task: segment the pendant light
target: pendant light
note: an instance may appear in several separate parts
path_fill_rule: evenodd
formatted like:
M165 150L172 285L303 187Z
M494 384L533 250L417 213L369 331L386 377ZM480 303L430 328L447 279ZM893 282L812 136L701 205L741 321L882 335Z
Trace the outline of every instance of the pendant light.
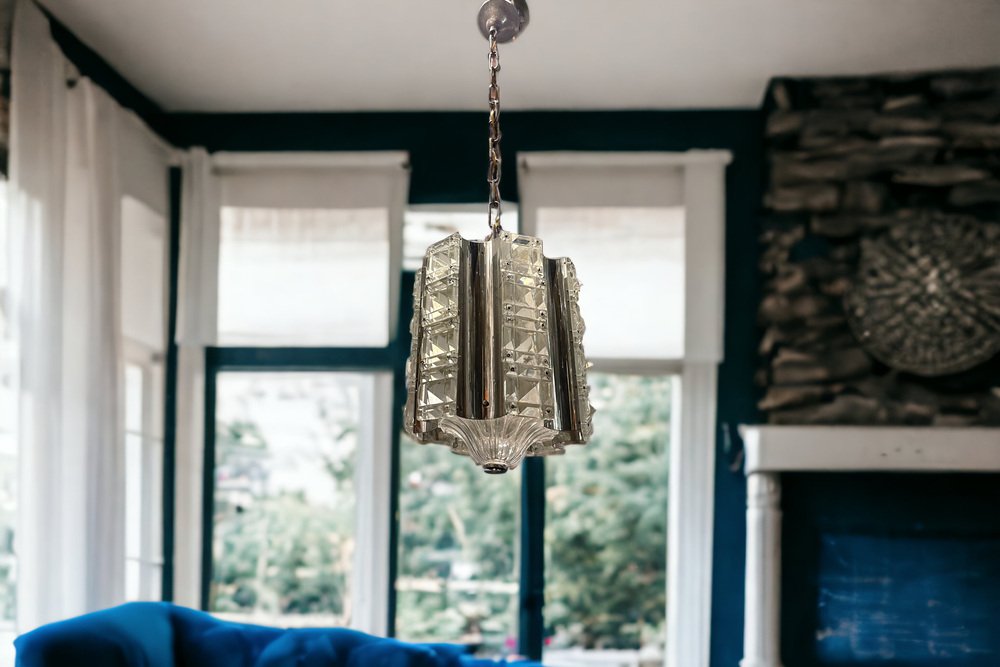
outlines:
M500 69L498 44L513 41L528 24L528 9L524 0L487 0L479 11L479 27L489 42L489 97L488 234L484 241L468 241L456 233L430 246L415 278L411 354L406 368L407 398L404 415L405 430L416 442L448 445L454 453L468 456L487 473L498 474L516 468L525 456L564 454L566 445L586 443L592 433L592 410L586 378L588 366L581 341L585 328L578 302L580 284L570 259L544 257L541 239L505 231L501 225L500 97L497 76Z

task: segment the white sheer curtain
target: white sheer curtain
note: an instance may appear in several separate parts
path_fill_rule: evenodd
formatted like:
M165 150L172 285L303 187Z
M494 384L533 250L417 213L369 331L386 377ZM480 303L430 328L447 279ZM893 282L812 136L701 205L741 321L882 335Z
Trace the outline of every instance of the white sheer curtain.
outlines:
M51 40L48 22L34 4L26 0L17 3L13 38L11 146L11 303L20 356L19 462L21 467L16 550L18 561L18 630L25 631L40 624L121 602L124 582L123 436L121 427L122 351L120 328L120 194L116 139L121 110L86 78L67 87L68 64Z
M175 512L179 538L175 540L174 567L174 601L183 605L200 608L201 582L201 559L202 487L204 464L204 413L205 347L215 344L217 325L219 227L218 178L214 175L210 156L204 149L194 148L183 157L180 272L177 337L178 357Z

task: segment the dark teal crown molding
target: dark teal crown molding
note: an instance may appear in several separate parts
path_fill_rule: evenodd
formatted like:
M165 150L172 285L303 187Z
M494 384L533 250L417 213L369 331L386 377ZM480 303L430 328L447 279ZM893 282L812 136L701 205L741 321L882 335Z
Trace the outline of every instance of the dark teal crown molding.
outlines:
M122 106L133 111L147 123L152 129L170 141L166 123L167 115L160 107L118 72L97 53L80 39L46 9L39 6L48 19L53 39L65 56L82 75L92 80L103 89Z
M202 145L210 151L340 151L408 150L412 168L410 201L414 203L467 202L486 201L486 112L374 112L362 113L181 114L170 114L170 136L181 146ZM726 148L734 153L733 171L758 168L748 161L759 153L761 114L754 110L710 111L507 111L503 119L505 165L502 192L504 199L517 200L517 172L514 158L518 152L554 150L600 151L680 151L698 148Z

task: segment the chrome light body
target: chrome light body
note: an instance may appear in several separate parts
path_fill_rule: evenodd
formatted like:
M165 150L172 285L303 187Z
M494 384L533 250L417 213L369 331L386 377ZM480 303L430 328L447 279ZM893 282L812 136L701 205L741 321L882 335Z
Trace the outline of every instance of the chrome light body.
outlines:
M566 445L586 443L593 430L582 338L585 328L578 302L580 286L573 263L567 258L546 259L539 239L498 229L484 241L468 241L457 233L431 246L415 279L411 354L407 366L407 401L405 409L405 431L417 442L449 445L453 452L469 456L488 473L502 473L517 467L524 457L564 453Z

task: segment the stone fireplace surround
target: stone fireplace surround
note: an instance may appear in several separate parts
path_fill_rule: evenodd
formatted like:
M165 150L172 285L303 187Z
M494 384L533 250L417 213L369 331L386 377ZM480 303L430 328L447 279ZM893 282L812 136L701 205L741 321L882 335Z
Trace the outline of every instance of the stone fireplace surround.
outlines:
M782 667L780 652L781 548L781 474L786 473L821 472L864 473L1000 473L1000 428L950 428L827 426L747 426L742 429L746 454L744 471L747 477L747 523L745 599L744 656L740 667Z
M757 383L765 393L758 406L773 425L835 424L958 427L1000 426L1000 355L964 371L930 378L892 368L875 358L851 331L844 302L857 277L864 245L929 218L956 216L994 226L1000 223L1000 68L974 70L827 78L781 78L771 81L765 104L766 177L759 267L763 291L757 315L762 329Z

